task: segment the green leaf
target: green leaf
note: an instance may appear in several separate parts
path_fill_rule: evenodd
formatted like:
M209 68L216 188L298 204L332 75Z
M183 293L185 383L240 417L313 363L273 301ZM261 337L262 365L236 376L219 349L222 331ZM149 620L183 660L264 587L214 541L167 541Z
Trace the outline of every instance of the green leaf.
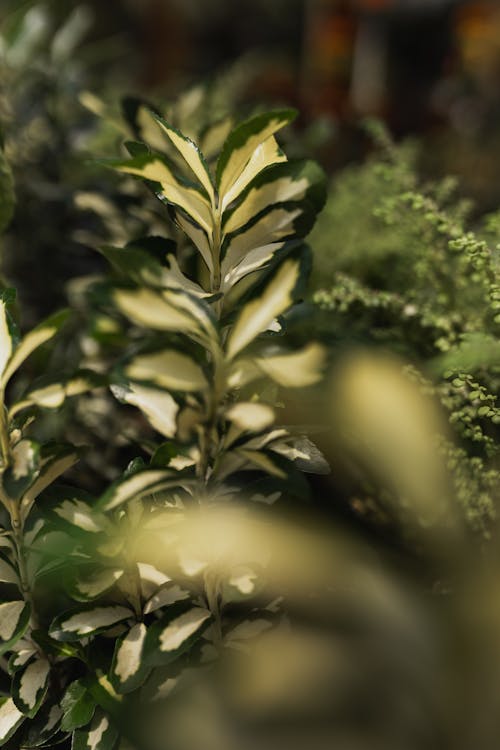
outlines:
M4 388L12 375L34 350L52 338L60 329L68 317L70 311L61 311L48 318L31 331L25 335L13 353L0 379L0 389ZM0 341L3 337L1 319L0 320Z
M0 746L4 745L20 726L26 717L16 706L11 697L0 697Z
M30 616L30 607L28 603L23 601L13 601L0 603L0 655L11 649L14 644L23 636L29 624Z
M91 721L96 709L96 703L86 686L83 680L74 680L68 687L61 701L61 706L63 714L61 722L61 728L65 731L71 732L74 730L87 725Z
M242 309L228 338L227 345L227 354L232 359L260 334L266 330L273 321L290 307L293 301L293 294L300 276L300 261L288 259L284 262L266 287L261 295L247 303Z
M98 606L91 604L65 612L54 619L48 633L57 640L64 641L74 641L98 634L133 616L133 612L129 608L117 605L108 605Z
M40 447L38 443L25 439L17 443L11 452L11 463L5 471L2 477L3 486L8 495L13 499L19 499L28 489L33 484L39 473L40 461Z
M190 169L198 181L203 186L213 206L215 202L215 197L214 190L208 167L203 156L195 143L170 125L159 116L152 113L161 129L164 132Z
M174 437L177 430L177 417L179 406L170 394L166 391L140 385L136 383L129 383L125 385L115 385L111 386L112 393L119 401L130 404L139 408L147 418L152 427L166 437Z
M165 158L159 154L148 153L140 155L128 160L115 160L104 162L104 164L117 170L143 179L155 184L155 192L158 197L171 205L175 208L179 208L186 212L207 234L210 239L213 229L211 204L197 188L183 182L175 176Z
M97 504L97 509L108 511L115 508L132 499L138 499L161 491L170 486L178 484L179 480L175 473L167 470L151 469L144 469L117 481L102 495Z
M296 116L296 110L277 110L258 115L237 126L227 138L217 164L216 182L221 198L225 196L230 187L234 185L258 147L280 129L291 122ZM261 164L259 171L273 162Z
M144 381L156 386L182 392L197 392L205 389L208 384L202 368L189 356L179 351L172 349L165 349L161 351L137 356L125 367L125 375L132 380Z
M117 692L123 694L130 692L140 686L149 675L151 668L144 665L142 658L144 644L147 633L147 629L144 623L136 623L128 632L117 641L110 674L110 681Z
M72 750L114 750L119 738L119 734L117 728L111 724L109 719L102 710L96 709L94 716L89 726L81 729L76 729L73 736Z
M313 342L297 352L292 352L273 354L269 356L256 358L255 363L260 369L264 373L280 385L287 387L305 387L313 385L321 380L326 363L326 350L319 343Z
M144 644L144 658L150 665L165 664L174 660L189 648L202 634L211 619L210 611L202 607L194 606L190 603L181 602L170 606L162 618L150 626Z
M4 231L11 221L14 212L15 200L14 185L11 171L4 155L3 149L0 148L0 234Z
M22 748L36 748L55 745L59 743L64 738L56 736L60 729L60 721L62 714L60 706L56 704L51 704L46 701L37 713L36 718L23 726L22 735L20 739Z
M50 665L47 659L34 657L27 665L24 669L17 670L14 675L12 682L12 696L15 703L20 711L31 718L35 716L39 709L46 695L48 687L50 674Z

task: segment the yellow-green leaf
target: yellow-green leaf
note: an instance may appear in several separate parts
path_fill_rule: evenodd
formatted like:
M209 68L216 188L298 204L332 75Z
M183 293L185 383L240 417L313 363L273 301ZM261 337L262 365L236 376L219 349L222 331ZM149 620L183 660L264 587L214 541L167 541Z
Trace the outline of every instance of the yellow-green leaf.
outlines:
M314 341L299 351L257 358L255 362L262 371L276 382L285 387L305 387L315 384L321 379L326 363L326 352L323 346Z
M201 367L190 357L176 350L167 349L156 353L140 355L133 360L125 369L126 375L133 380L146 381L165 388L186 392L199 391L207 387L207 381Z
M300 267L299 262L295 260L286 260L277 272L260 297L252 300L243 307L229 336L227 344L227 354L231 359L235 356L257 337L261 333L266 330L275 318L287 310L293 302L293 293L299 277Z

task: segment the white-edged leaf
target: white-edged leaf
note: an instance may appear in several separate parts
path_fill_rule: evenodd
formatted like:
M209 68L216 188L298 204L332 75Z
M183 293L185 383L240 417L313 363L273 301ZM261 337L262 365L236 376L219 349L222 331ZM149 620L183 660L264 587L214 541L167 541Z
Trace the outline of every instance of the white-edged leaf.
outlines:
M155 116L156 121L161 129L169 139L191 170L198 181L204 188L213 204L215 199L213 186L209 171L204 158L199 149L193 141L180 133L159 116Z
M10 497L14 499L19 499L33 483L38 475L40 464L40 448L39 444L32 440L24 439L18 442L11 451L11 455L12 461L3 474L2 479L3 488Z
M279 130L293 120L297 113L292 110L277 110L258 115L237 126L227 138L217 164L216 182L222 200L228 191L242 174L250 159L259 147ZM268 166L269 162L262 164L261 169ZM235 200L235 194L230 200Z
M201 391L207 387L207 380L201 367L189 356L173 349L166 349L159 352L137 356L125 367L125 375L132 380L146 381L157 386L183 392L190 392Z
M110 721L101 709L97 708L89 726L84 728L76 729L73 736L72 750L114 750L119 738L118 730Z
M24 601L12 601L6 602L0 604L0 655L8 650L22 637L28 626L30 617L30 605Z
M256 358L255 363L264 373L280 385L287 387L305 387L313 385L321 380L326 363L326 349L316 342L312 342L299 351L295 352L273 354L269 356Z
M159 184L162 190L156 194L170 204L183 210L211 237L213 229L211 205L198 189L186 185L179 181L163 158L156 154L143 154L126 161L117 161L109 162L108 165L119 171Z
M247 303L241 311L229 336L227 344L227 353L230 358L234 357L260 334L266 330L276 317L280 315L290 307L293 301L293 293L298 281L300 272L300 265L298 261L289 259L285 261L268 284L261 295Z
M11 376L32 352L40 346L49 340L56 334L68 317L68 311L61 311L48 318L27 334L23 338L14 351L0 379L0 389L4 388Z
M46 694L48 687L50 672L50 665L47 659L38 657L30 661L24 669L16 671L13 678L12 685L12 697L18 709L31 718L37 713Z
M16 706L11 697L0 697L0 746L4 745L20 726L26 717Z
M178 481L173 473L169 471L156 469L144 469L124 478L117 480L101 497L98 502L98 508L107 511L117 507L122 504L135 498L138 499L159 492L169 486Z
M170 394L163 390L143 386L136 383L130 383L125 386L121 385L114 385L110 387L113 394L119 401L138 407L146 417L153 428L166 437L174 437L177 430L177 417L179 406Z
M132 617L133 613L129 608L118 605L100 606L89 605L66 612L56 617L50 627L50 635L58 641L72 641L91 636L104 631L117 624Z
M147 677L151 668L144 665L142 658L144 644L147 633L147 629L144 623L136 623L128 632L127 634L118 640L116 645L110 674L110 678L114 688L119 693L127 693L138 688Z
M3 380L2 376L13 351L14 344L8 320L6 303L0 298L0 385Z

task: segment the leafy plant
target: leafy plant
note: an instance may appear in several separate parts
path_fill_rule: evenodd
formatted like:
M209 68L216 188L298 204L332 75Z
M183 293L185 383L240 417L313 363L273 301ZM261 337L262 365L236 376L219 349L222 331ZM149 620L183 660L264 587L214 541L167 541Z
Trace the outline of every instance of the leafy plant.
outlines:
M10 691L3 701L3 744L15 733L23 747L49 746L72 735L73 748L115 748L120 731L141 746L126 715L141 696L161 695L166 679L182 684L184 672L212 660L242 618L231 613L231 604L256 595L261 561L249 558L246 565L219 565L210 550L195 549L185 540L184 521L192 507L213 508L237 499L243 489L248 499L271 504L284 492L302 495L307 489L300 472L329 470L317 448L302 433L277 422L276 387L309 387L320 379L326 356L315 342L298 351L282 346L281 337L295 299L302 293L309 255L302 241L324 200L324 175L313 163L287 161L274 136L295 114L284 109L258 115L233 129L224 143L213 174L196 144L156 115L151 115L172 156L152 150L142 142L128 143L131 159L110 161L109 166L144 179L191 242L192 252L179 261L171 242L155 236L132 241L126 248L102 247L114 270L114 282L98 288L110 321L122 314L130 323L131 345L111 376L113 394L122 402L138 408L160 439L142 438L143 452L96 503L76 488L47 486L77 458L74 450L43 448L14 429L11 422L32 407L58 407L64 398L102 384L102 377L84 370L66 382L34 384L10 410L2 431L2 499L10 519L4 537L13 540L4 563L20 573L20 590L2 606L9 607L3 639L13 677ZM53 590L59 612L48 606L40 619L33 604L37 579L27 572L28 558L34 571L39 560L47 577L59 570L65 587ZM7 379L34 344L43 341L50 322L33 332L15 351L6 312L3 343ZM26 524L36 495L44 489L44 510L32 527ZM275 610L264 607L261 620L272 623ZM261 612L252 607L250 620ZM193 270L188 276L180 261Z

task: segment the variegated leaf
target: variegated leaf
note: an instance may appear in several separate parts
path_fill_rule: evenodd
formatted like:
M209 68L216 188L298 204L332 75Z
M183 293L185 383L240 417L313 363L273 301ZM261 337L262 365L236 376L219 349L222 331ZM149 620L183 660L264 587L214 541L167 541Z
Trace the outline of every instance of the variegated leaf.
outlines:
M201 149L207 161L214 159L218 155L222 148L233 127L233 121L229 116L223 119L210 125L204 132L201 137L200 143Z
M170 125L160 117L154 115L157 122L162 131L169 139L174 147L188 166L197 180L203 186L213 206L215 202L215 196L211 178L207 165L203 156L195 143Z
M139 177L150 182L157 183L156 195L166 202L185 211L211 238L213 227L210 203L198 189L183 183L175 176L165 159L160 154L144 154L125 161L107 161L107 165L119 171Z
M40 453L40 464L38 474L34 482L24 494L22 501L22 509L23 517L26 518L34 501L43 490L50 485L60 476L79 460L79 456L78 449L68 445L53 443L42 446Z
M159 492L173 484L178 482L174 473L165 470L151 469L144 469L117 481L108 489L100 499L98 503L98 508L108 511L130 500L147 496Z
M265 404L253 402L241 402L236 404L226 411L225 417L232 422L239 432L259 432L270 426L274 421L275 416L274 411L271 407Z
M10 674L14 674L19 669L25 666L30 659L37 653L37 649L33 642L24 639L20 639L16 643L13 648L14 653L10 656L8 664Z
M199 252L211 274L214 272L214 261L212 255L211 243L206 232L202 229L186 215L179 211L175 212L175 220L178 225L191 240Z
M54 513L60 518L72 525L87 532L94 533L101 533L111 527L110 523L106 517L102 514L97 512L81 499L75 498L69 498L64 500L54 507Z
M221 200L221 211L225 212L256 176L262 171L274 164L288 161L286 155L281 151L277 142L274 136L270 136L255 149L248 162L241 174L231 187L227 190Z
M112 725L108 718L101 709L96 709L94 716L89 726L80 729L76 729L73 736L72 750L114 750L119 738L118 729Z
M229 266L229 262L225 263L223 260L224 269L222 280L221 290L226 296L225 302L227 302L227 293L231 291L234 286L248 275L265 269L268 264L275 258L277 253L285 244L285 242L276 242L258 247L251 250L235 265L226 271L226 265ZM240 284L238 292L242 289Z
M0 391L5 386L12 375L32 352L55 335L67 319L68 315L68 311L61 311L48 318L27 334L24 337L16 348L9 360L6 368L4 369L3 374L0 378ZM0 319L0 338L2 335L2 324Z
M296 287L300 273L300 265L298 261L289 259L285 261L265 288L261 295L247 303L242 309L228 338L227 347L227 354L232 359L260 334L266 330L276 317L280 315L290 307L293 301L293 293Z
M18 709L24 714L30 717L35 716L43 701L47 692L50 674L50 665L47 659L34 657L27 665L24 669L20 669L15 672L12 682L12 697Z
M13 564L7 557L0 553L0 583L4 583L18 585L19 583L19 579L18 574Z
M314 444L310 439L304 436L291 438L290 440L278 441L272 444L271 449L293 462L301 471L316 474L329 474L331 470L329 465L322 453Z
M38 475L40 463L40 447L38 443L25 439L17 443L11 452L12 461L3 474L2 478L2 482L4 489L9 496L14 499L19 499L33 483Z
M216 183L222 199L241 175L255 151L271 136L294 119L297 113L293 110L277 110L258 115L237 126L227 138L217 164ZM269 164L263 164L262 169ZM233 195L232 200L237 196Z
M0 697L0 746L4 745L16 731L22 723L26 717L16 706L11 697Z
M49 701L45 701L37 714L36 718L23 726L22 737L22 749L40 748L57 744L64 739L64 735L57 736L60 729L60 723L62 711L59 705L50 704Z
M114 567L110 568L99 569L87 575L80 575L70 584L70 592L73 599L84 602L93 600L97 598L119 581L124 572L124 568Z
M304 208L294 203L289 206L282 206L273 207L241 231L226 238L223 248L223 260L221 266L221 272L223 278L249 254L252 250L287 239L297 236L297 222L303 218Z
M139 408L147 418L152 427L166 437L174 437L177 430L177 417L179 406L170 394L163 390L143 386L136 383L130 383L125 386L121 385L110 386L113 394L119 401L130 404Z
M256 358L255 362L262 371L280 385L287 387L305 387L313 385L321 380L326 363L326 349L318 343L312 342L299 351L273 354L269 356Z
M72 641L98 634L133 616L133 612L129 608L117 605L102 606L89 605L65 612L54 619L49 630L50 635L57 640L64 641Z
M14 348L14 338L10 327L6 303L0 298L0 389L3 382L3 373L4 373Z
M236 206L226 211L223 217L223 230L225 234L231 234L243 228L251 219L265 211L271 206L277 204L297 203L307 198L309 203L314 206L315 212L323 205L325 196L325 176L323 172L314 162L302 161L294 161L272 165L256 176L239 197Z
M62 714L61 727L64 731L71 732L76 729L86 726L92 719L96 708L96 704L94 699L88 690L83 680L78 679L72 682L68 687L62 699L61 704Z
M0 655L7 651L22 637L28 626L30 617L30 608L29 604L23 601L13 601L0 603Z
M132 380L144 381L151 384L176 391L191 392L201 391L207 387L207 382L204 372L198 363L188 355L173 349L166 349L161 351L137 356L125 367L125 375Z
M192 595L186 589L182 589L179 585L172 582L166 583L153 594L144 605L144 613L149 614L161 608L166 607L188 598Z
M24 394L23 399L17 403L10 409L9 416L11 418L21 410L31 406L37 406L48 409L56 409L60 408L66 399L70 397L76 396L94 389L106 385L106 379L101 375L89 370L83 370L66 379L46 382L42 382Z
M134 690L142 684L149 674L151 668L144 665L142 657L144 644L147 633L147 629L144 623L136 623L127 633L117 641L114 654L110 675L111 682L118 693L124 694Z
M199 638L211 619L211 612L205 608L181 602L168 608L164 616L149 628L144 645L144 657L150 665L164 664L174 660L182 653L191 646L193 642Z
M200 334L200 327L198 322L190 315L183 310L179 310L171 301L160 293L145 288L134 290L122 289L116 291L113 295L117 307L134 323L138 325L159 330L178 332L190 334Z

